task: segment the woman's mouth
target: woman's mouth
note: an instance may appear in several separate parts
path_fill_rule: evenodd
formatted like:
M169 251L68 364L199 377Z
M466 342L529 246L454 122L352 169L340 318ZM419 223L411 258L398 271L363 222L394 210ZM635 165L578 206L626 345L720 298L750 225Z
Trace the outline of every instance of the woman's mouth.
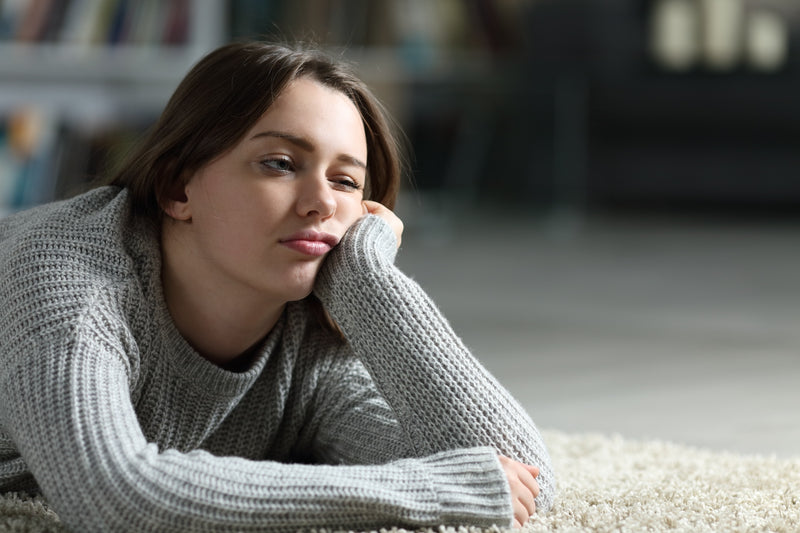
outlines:
M305 255L313 257L317 257L325 255L338 244L339 239L333 235L325 233L313 231L302 231L280 240L280 243L290 249Z

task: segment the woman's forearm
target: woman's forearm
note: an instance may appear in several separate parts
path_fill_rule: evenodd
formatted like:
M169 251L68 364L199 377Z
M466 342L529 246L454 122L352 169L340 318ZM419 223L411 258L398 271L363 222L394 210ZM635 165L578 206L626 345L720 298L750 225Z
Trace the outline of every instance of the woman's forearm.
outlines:
M65 343L52 347L52 352L31 354L28 364L20 363L15 372L25 379L0 379L3 420L20 444L20 452L51 505L70 528L83 531L295 531L301 529L334 527L364 529L398 525L416 527L443 524L466 524L487 526L500 523L508 513L504 480L490 469L496 458L486 449L467 449L375 465L336 466L291 464L216 456L201 450L183 452L173 449L164 450L144 438L129 398L127 370L114 356L82 343L70 346ZM472 475L473 487L461 491L459 480ZM51 386L54 371L63 377L60 386ZM61 367L58 362L68 360L70 365Z
M540 468L538 509L547 509L551 505L555 486L549 455L538 431L526 412L470 353L429 298L418 285L393 266L394 235L390 227L378 217L368 216L357 223L331 256L320 274L315 291L341 328L408 434L415 452L422 455L459 447L492 446L501 454Z

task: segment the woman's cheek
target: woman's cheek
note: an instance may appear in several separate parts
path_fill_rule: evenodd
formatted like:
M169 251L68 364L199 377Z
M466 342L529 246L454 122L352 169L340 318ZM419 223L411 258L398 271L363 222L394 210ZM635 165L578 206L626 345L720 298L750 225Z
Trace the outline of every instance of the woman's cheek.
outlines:
M367 212L366 208L363 204L360 199L356 202L348 202L342 211L344 211L342 219L343 224L348 228L351 226Z

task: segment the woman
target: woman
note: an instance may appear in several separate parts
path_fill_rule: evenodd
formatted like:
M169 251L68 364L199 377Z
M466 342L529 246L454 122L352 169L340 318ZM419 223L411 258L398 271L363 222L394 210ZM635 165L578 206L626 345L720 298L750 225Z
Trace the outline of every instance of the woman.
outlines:
M258 43L224 45L199 62L181 83L152 132L110 184L69 200L38 207L0 222L0 491L40 491L69 527L87 531L284 531L315 527L376 528L384 526L521 525L536 511L551 506L555 482L544 443L526 413L469 353L427 296L392 264L402 233L402 222L391 212L399 184L398 152L381 107L365 86L342 66L317 53Z

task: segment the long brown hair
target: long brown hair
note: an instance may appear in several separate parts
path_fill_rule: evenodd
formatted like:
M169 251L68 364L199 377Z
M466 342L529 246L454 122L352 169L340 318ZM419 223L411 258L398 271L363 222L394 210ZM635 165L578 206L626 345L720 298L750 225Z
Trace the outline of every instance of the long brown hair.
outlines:
M360 112L365 128L368 154L364 198L377 201L393 209L400 186L402 160L399 135L382 104L346 64L318 51L298 45L291 46L256 42L237 42L220 47L201 59L190 71L176 89L158 120L143 141L126 159L107 184L128 188L132 212L160 226L164 214L162 206L179 192L194 173L236 145L254 125L291 81L301 77L308 77L346 95ZM312 310L322 324L342 338L341 331L313 295L308 297Z
M163 213L161 204L183 186L188 178L201 168L233 147L267 110L288 83L300 77L308 77L346 95L359 110L365 127L368 153L365 197L393 208L399 190L401 177L401 154L399 138L387 112L370 90L352 71L349 66L318 51L301 47L257 42L230 43L213 51L198 62L179 84L158 120L144 140L123 163L108 183L127 188L134 214L143 215L159 225Z

